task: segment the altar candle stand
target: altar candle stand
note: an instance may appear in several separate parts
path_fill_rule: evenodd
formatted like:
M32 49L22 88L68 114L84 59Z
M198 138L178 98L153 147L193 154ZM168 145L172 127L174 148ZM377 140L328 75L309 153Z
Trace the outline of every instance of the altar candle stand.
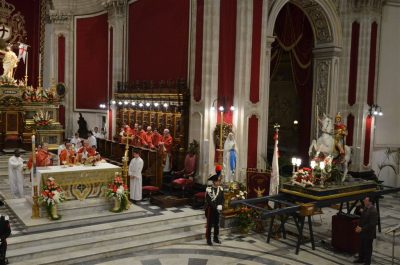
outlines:
M32 210L32 214L31 218L33 219L40 218L39 210L38 195L38 188L39 180L38 182L37 180L35 184L36 171L36 159L35 140L35 131L33 131L32 140L32 164L31 179L33 190L32 201L33 199Z
M296 170L295 166L296 168L296 160L297 160L294 156L291 160L293 167L292 175L293 174L295 174Z

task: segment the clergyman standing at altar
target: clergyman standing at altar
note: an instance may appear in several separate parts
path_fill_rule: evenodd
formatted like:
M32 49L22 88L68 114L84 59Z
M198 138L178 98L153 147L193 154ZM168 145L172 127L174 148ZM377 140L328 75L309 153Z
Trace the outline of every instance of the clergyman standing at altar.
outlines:
M24 191L23 187L24 183L23 168L23 160L20 156L20 153L17 149L14 154L14 155L9 158L8 169L10 187L13 198L23 198L24 196Z
M237 152L237 146L232 132L230 132L227 137L224 144L223 155L223 167L225 171L225 182L235 181L234 180L235 172L236 168Z
M142 200L142 171L144 163L141 157L140 156L139 150L135 149L134 148L133 154L133 158L130 162L128 172L128 174L130 178L130 199L134 202Z

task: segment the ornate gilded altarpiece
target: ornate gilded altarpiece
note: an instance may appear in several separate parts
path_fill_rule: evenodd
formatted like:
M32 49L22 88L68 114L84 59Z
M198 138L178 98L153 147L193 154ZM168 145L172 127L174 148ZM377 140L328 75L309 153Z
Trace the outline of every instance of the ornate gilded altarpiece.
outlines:
M64 130L59 121L59 108L62 98L57 95L55 87L47 89L13 85L0 85L0 149L13 148L23 148L27 150L31 148L33 131L36 136L36 143L48 142L50 149L55 149L63 142Z

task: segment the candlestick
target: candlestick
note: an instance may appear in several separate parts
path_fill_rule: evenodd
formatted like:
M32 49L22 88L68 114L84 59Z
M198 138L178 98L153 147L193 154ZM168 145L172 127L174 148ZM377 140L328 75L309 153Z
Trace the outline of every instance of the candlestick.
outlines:
M33 204L32 205L32 214L31 218L38 218L40 217L39 208L38 195L39 193L38 188L39 182L40 181L36 180L36 184L35 186L36 164L36 159L35 140L35 130L33 130L32 135L32 170L31 168L32 188L33 188L32 193Z
M28 53L26 50L26 54L25 67L25 86L29 85L28 84Z
M295 169L297 159L294 157L292 157L291 161L293 166L293 170L292 173L294 174L296 170Z
M38 80L38 87L41 87L41 67L42 57L40 52L39 54L39 65Z

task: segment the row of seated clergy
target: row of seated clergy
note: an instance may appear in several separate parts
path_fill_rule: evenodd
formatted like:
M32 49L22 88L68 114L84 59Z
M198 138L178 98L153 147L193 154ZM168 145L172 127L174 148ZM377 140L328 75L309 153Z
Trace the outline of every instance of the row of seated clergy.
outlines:
M164 129L162 136L157 129L152 130L152 126L147 126L146 131L143 130L141 126L135 123L132 129L129 125L125 125L121 128L120 135L120 142L125 143L124 137L128 136L134 138L129 141L133 146L150 148L154 149L158 148L163 145L168 153L170 151L173 140L170 134L168 129Z
M60 164L74 164L79 163L83 164L87 161L89 160L93 162L93 161L97 161L101 160L100 154L97 152L97 148L94 144L91 148L89 145L88 141L85 141L83 146L76 152L71 143L67 142L65 142L65 148L60 151L59 158Z

